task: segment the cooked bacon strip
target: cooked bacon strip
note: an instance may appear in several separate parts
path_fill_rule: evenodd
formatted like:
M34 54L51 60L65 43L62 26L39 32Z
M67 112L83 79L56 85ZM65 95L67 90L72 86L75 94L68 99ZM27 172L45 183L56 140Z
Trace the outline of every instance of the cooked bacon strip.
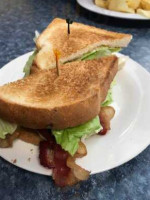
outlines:
M87 151L86 147L84 143L80 141L79 144L78 150L77 151L75 155L73 156L76 158L81 158L87 155Z
M41 141L43 140L39 135L37 131L38 130L34 130L25 128L19 128L12 134L8 134L6 137L6 139L0 139L0 148L5 148L12 147L13 143L13 141L17 139L17 138L20 139L25 142L30 143L34 145L38 146L40 142Z
M79 180L87 180L89 178L90 172L82 168L78 165L75 163L75 158L74 158L71 156L69 156L67 160L67 165L70 169L71 168L72 171L75 177Z
M75 160L73 157L73 166L70 167L68 164L69 161L68 160L70 156L69 153L62 149L60 145L56 144L56 142L50 131L43 130L39 130L40 134L44 139L45 137L45 141L40 142L40 154L39 156L41 165L42 165L51 169L52 169L52 176L56 184L57 185L61 187L73 185L81 180L86 180L89 175L89 172L83 169L77 165L75 164ZM78 156L82 157L87 153L85 145L82 143L79 144Z
M6 137L6 139L0 139L0 148L5 148L12 147L13 143L13 141L19 137L19 133L20 132L16 131L12 134L8 134Z
M38 132L40 135L41 136L45 139L45 140L50 141L53 139L54 139L51 133L51 130L47 129L40 129L42 130L38 130ZM56 141L54 140L53 140L54 142Z
M40 143L40 150L39 154L40 164L43 165L43 166L51 169L54 168L54 153L53 149L51 149L48 141L43 141L41 142Z
M114 108L110 106L105 106L107 107L102 107L99 115L101 124L103 128L104 129L99 132L100 135L104 135L106 134L109 129L110 131L110 122L113 117L114 117L115 113L115 112Z
M79 181L74 175L72 171L68 168L67 167L68 171L67 171L65 167L66 176L65 174L64 176L61 172L60 174L60 170L56 169L53 170L53 178L55 182L56 185L61 187L70 186L75 184L79 182Z
M37 131L38 130L29 129L25 128L21 128L18 130L19 134L19 139L20 139L25 142L30 143L34 145L39 146L40 141L44 140L39 136L39 135Z

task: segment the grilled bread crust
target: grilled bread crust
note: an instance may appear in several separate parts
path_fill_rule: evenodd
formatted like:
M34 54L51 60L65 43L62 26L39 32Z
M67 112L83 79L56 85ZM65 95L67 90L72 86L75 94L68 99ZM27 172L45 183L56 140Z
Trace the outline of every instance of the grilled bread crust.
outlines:
M12 83L10 83L0 87L0 117L5 120L9 121L28 128L39 129L47 128L49 126L54 129L63 129L80 125L90 120L99 114L101 102L105 99L107 92L114 77L117 72L118 62L118 58L115 56L111 56L105 58L80 62L79 61L73 62L60 66L60 76L57 75L56 69L44 70L42 72L38 72L25 78Z

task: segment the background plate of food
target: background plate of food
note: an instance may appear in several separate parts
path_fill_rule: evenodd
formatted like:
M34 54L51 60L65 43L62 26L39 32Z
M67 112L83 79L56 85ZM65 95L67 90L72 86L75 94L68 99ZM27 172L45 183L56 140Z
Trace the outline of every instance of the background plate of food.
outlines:
M120 18L136 20L149 20L150 18L150 0L78 0L76 1L80 4L79 5L87 9L96 13L108 16Z

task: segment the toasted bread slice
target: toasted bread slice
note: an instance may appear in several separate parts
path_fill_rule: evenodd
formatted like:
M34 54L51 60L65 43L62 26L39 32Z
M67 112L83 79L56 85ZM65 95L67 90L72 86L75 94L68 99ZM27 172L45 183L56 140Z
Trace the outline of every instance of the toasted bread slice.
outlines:
M49 126L54 129L63 129L69 127L73 127L84 123L90 120L99 114L101 102L104 100L111 83L117 71L117 66L118 60L116 56L111 56L105 58L80 62L79 61L73 62L60 66L60 76L57 75L56 69L46 70L29 76L25 78L12 83L10 83L0 87L0 117L6 120L28 128L39 129L46 128Z
M67 25L66 21L62 19L57 18L52 21L52 22L42 33L38 38L36 42L36 46L39 51L35 58L33 67L33 71L37 70L34 68L43 69L47 69L52 68L56 66L56 61L53 50L55 49L59 50L61 55L60 60L61 63L66 63L66 62L74 60L80 57L85 53L89 52L103 45L113 47L126 47L130 41L132 37L132 36L128 34L124 34L113 32L108 31L94 27L85 25L78 23L74 23L70 25L71 34L69 35L68 36L67 29Z

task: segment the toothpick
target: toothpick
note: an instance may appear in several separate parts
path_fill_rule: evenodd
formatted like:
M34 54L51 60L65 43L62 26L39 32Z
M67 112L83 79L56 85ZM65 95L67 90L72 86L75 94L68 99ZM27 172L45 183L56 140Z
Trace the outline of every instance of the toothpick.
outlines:
M68 25L68 34L70 34L70 24L74 23L73 22L71 19L67 18L66 21L66 22Z
M58 77L60 75L59 64L60 52L56 49L53 50L55 55L56 61L56 65L57 73Z

